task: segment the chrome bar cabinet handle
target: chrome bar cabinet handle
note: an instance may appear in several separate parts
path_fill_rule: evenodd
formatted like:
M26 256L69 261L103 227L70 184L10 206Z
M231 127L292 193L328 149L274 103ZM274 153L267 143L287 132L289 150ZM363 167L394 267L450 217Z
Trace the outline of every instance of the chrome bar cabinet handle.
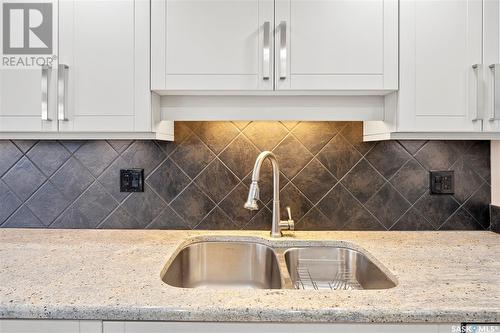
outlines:
M279 76L281 80L282 80L286 79L287 73L287 42L286 21L281 21L280 26L280 47L279 51L280 61L280 72Z
M499 113L500 107L500 64L491 64L489 67L492 72L493 76L492 83L492 99L491 110L489 120L500 120L500 111Z
M67 82L66 83L67 76L67 72L70 66L62 64L59 64L58 69L58 120L63 121L67 120L65 112L66 104L66 100Z
M475 121L479 120L479 115L481 106L480 105L482 94L481 73L482 73L481 68L482 66L479 64L473 64L472 67L474 74L475 79L474 82L475 99L474 104L472 119L470 120Z
M263 60L262 64L263 80L269 80L270 76L270 39L271 41L270 32L270 21L265 21L263 27L263 49L262 54Z
M41 71L41 120L46 121L50 121L48 113L48 99L49 79L49 72L51 68L52 67L46 66L42 66Z

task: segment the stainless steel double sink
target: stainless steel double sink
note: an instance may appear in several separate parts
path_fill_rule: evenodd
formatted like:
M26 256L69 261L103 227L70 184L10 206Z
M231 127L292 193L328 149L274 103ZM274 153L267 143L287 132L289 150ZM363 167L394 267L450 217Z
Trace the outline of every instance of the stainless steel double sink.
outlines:
M171 286L182 288L212 288L225 289L238 288L261 289L292 289L331 290L375 289L388 289L396 286L395 280L387 275L382 268L359 251L348 247L330 246L317 246L282 248L274 248L257 242L229 241L204 241L191 244L181 249L176 256L164 269L161 277L164 282Z

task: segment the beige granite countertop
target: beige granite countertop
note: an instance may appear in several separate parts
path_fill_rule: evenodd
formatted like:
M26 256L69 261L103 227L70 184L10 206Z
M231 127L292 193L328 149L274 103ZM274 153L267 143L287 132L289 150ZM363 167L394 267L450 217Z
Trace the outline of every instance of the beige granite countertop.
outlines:
M34 318L121 320L210 321L351 322L500 322L500 235L489 232L297 232L292 237L270 239L267 232L235 231L231 232L157 231L0 229L0 318ZM396 288L383 290L325 291L283 290L218 290L174 288L160 280L160 273L169 259L181 246L204 239L215 240L228 238L235 237L239 240L252 240L278 247L297 246L313 242L348 245L366 252L384 266L397 281Z

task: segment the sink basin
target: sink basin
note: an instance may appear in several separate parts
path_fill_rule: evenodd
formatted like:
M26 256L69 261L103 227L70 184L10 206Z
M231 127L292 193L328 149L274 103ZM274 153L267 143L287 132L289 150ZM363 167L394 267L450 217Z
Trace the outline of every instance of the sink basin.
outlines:
M247 242L200 242L189 245L181 250L171 263L162 277L163 281L172 286L184 288L222 288L281 289L281 279L278 262L274 250L262 244Z
M285 252L285 259L287 268L295 289L336 290L371 289L386 289L394 287L396 285L381 269L362 253L352 249L339 247L310 247L308 248L294 248L290 249Z

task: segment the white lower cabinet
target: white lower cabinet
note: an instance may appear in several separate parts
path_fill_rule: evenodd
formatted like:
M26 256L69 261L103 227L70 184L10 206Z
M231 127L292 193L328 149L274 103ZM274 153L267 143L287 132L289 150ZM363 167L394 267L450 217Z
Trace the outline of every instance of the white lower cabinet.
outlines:
M308 333L312 332L321 333L437 333L450 333L459 328L460 324L342 324L274 323L226 323L204 322L159 322L131 321L96 321L86 320L82 321L74 320L0 320L0 333L7 333L196 333L200 332L207 333L252 333L256 332L269 333Z
M67 320L0 320L0 332L3 333L102 333L102 321L89 321Z
M269 333L309 333L313 332L320 333L422 333L448 333L452 332L452 324L444 324L440 325L436 324L306 324L264 323L212 323L190 322L109 322L105 321L103 324L103 333L196 333L200 332L207 333L252 333L256 332Z

